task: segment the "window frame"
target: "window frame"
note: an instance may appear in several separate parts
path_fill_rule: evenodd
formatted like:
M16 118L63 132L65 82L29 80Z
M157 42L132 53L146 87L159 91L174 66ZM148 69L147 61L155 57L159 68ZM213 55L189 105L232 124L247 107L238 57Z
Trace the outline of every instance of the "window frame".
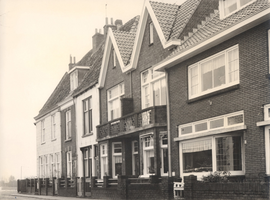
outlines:
M255 2L257 0L251 0L251 1L247 3L242 6L240 6L240 0L236 0L237 9L234 11L233 11L226 15L225 12L225 0L220 0L219 2L220 18L223 19L227 18L228 17L242 9L251 4Z
M180 176L182 177L191 175L195 175L200 179L203 177L201 176L206 176L213 172L217 171L217 164L216 151L217 153L216 144L216 139L226 137L231 137L240 136L241 138L241 152L242 166L242 170L236 171L229 171L231 176L236 176L245 175L245 153L244 140L243 138L244 136L242 132L239 132L235 133L229 133L217 135L214 135L206 137L188 140L181 142L179 142L179 156L180 172ZM194 172L184 173L183 170L184 169L183 162L184 164L183 157L183 144L187 143L191 143L199 141L208 140L206 139L211 139L212 143L212 171L210 172Z
M135 141L132 141L132 175L135 175L136 174L135 169L136 171L135 159L135 155L138 155L139 149L139 142L137 140L133 140ZM135 143L137 143L137 151L135 151Z
M70 73L70 89L71 91L75 90L78 86L78 70L74 70L74 71Z
M44 177L44 162L43 164L44 159L43 161L43 156L40 156L40 170L39 177L42 178Z
M45 125L45 120L44 118L41 122L41 144L44 144L46 142L45 139L45 132L46 134L45 130L46 132Z
M66 127L65 125L66 128L65 133L66 131L65 136L65 140L70 140L71 138L71 130L72 132L71 127L71 109L68 109L65 113L65 121L66 125L65 123Z
M54 176L54 170L55 166L54 161L54 155L52 154L50 154L50 173L51 171L50 177L53 178Z
M46 155L44 156L45 160L45 174L44 172L45 176L46 177L50 177L48 176L49 170L49 164L48 160L49 162L48 155Z
M93 133L93 125L92 104L92 96L89 97L85 99L84 99L82 103L83 103L83 136L88 135ZM86 112L88 116L88 127L89 131L87 132L86 133L85 122L85 116ZM85 102L88 101L88 109L85 108Z
M268 74L270 74L270 28L268 31Z
M164 72L159 72L155 71L153 67L151 67L141 72L141 105L142 109L144 109L152 106L165 105L167 104L166 93L167 88L165 74ZM157 83L160 91L159 103L158 104L154 102L154 84ZM165 92L164 90L165 96L166 97L163 97L162 92L162 81L165 85L164 86ZM149 97L149 103L146 103L146 96L150 96ZM148 94L146 95L146 93L145 88L148 88ZM147 77L145 80L144 74L147 73ZM161 102L165 100L165 104L164 102Z
M149 176L157 173L158 172L153 173L149 173L149 169L146 168L148 168L147 165L147 152L150 151L148 152L152 151L154 155L154 137L153 133L146 133L148 134L141 135L140 138L142 144L143 150L143 173L142 177L149 177ZM147 145L146 144L147 141L144 140L147 138L149 138L149 146ZM154 163L155 161L155 155L153 156L154 158Z
M83 157L84 163L83 161L84 167L84 175L85 177L89 177L90 174L89 169L89 153L90 153L88 149L89 148L85 148L83 151Z
M66 161L67 159L67 178L72 178L72 151L68 151L66 154L67 158Z
M200 61L188 66L188 97L189 99L193 99L204 95L230 87L236 85L240 83L240 67L239 46L238 44L233 46L206 58ZM201 79L202 73L201 75L202 69L202 64L213 60L216 58L224 54L225 58L225 83L215 87L213 87L204 91L202 91L202 77ZM229 52L234 51L232 50L237 50L237 54L238 59L237 66L237 70L235 70L238 76L238 80L236 80L229 82L229 63L228 56ZM198 90L196 94L192 94L192 90L191 87L193 86L192 83L191 70L195 68L197 68L197 80ZM213 68L212 71L213 73Z
M107 175L108 177L108 145L107 143L103 143L101 144L100 145L100 166L101 164L100 168L101 178L102 179L104 178L102 177ZM103 151L103 146L104 148L104 154ZM105 160L105 163L102 162ZM104 169L104 165L106 165L105 167Z
M113 47L112 52L113 66L114 69L116 66L116 53L114 48Z
M58 153L55 153L56 165L56 170L55 168L56 172L56 177L59 178L61 177L61 156L60 155L62 154Z
M160 135L160 157L161 161L160 164L161 162L160 170L161 176L168 176L168 172L166 173L164 173L164 161L163 156L164 158L164 154L163 150L166 149L168 150L168 138L167 134L162 134L164 135ZM167 144L163 144L163 138L166 137L167 137Z
M125 92L125 86L123 81L115 86L107 90L107 103L108 117L108 121L110 121L121 117L122 116L121 111L122 113L121 106L121 98L124 96ZM112 116L111 111L113 111L113 109L111 109L111 105L109 105L113 102L117 102L115 103L118 104L119 112L119 116L116 117ZM115 97L110 97L110 94L113 89L117 88L117 95L113 96Z
M122 160L122 148L123 148L122 146L122 142L112 142L112 176L113 178L117 178L117 175L115 175L116 171L115 167L116 157L120 157L121 155L121 164L123 163ZM119 149L120 148L115 148L114 144L115 145L116 144L121 144L121 153L115 153L114 151L115 149Z
M266 165L266 173L269 177L270 173L270 126L265 126L265 149Z
M55 120L56 114L52 114L54 115L51 115L51 123L52 127L51 136L51 140L55 140L56 138L56 121Z

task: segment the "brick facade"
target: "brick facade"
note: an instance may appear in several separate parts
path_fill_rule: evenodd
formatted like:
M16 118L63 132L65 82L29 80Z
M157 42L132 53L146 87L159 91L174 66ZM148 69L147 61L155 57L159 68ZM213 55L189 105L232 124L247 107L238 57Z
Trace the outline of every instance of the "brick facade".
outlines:
M267 44L268 38L269 21L253 28L194 57L183 62L168 70L169 76L169 87L171 120L172 148L172 171L175 171L177 176L179 176L179 143L172 140L178 136L177 125L183 124L222 115L242 110L244 110L244 121L248 129L244 131L243 136L247 143L245 146L245 173L265 172L265 153L264 132L263 128L257 127L255 122L263 121L263 111L262 106L270 103L270 81L266 77L269 69L268 58L268 48ZM237 44L239 45L239 60L240 82L238 87L212 94L207 95L200 97L193 101L188 101L188 66L230 47ZM208 101L212 102L211 106Z

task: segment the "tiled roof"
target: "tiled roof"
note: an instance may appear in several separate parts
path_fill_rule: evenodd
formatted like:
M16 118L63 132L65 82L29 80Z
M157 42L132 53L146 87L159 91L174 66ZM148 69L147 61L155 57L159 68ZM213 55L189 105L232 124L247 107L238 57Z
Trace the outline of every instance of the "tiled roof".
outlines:
M35 118L37 119L41 117L45 114L49 112L53 109L56 108L57 104L61 102L63 100L69 95L70 91L70 78L68 73L65 73L61 80L51 95L42 108L39 112L39 113Z
M77 63L75 64L78 66L91 66L91 57L93 53L93 50L92 49Z
M136 34L135 33L120 31L114 30L113 33L116 40L117 44L118 47L124 64L127 65L131 55L133 48L135 38Z
M133 32L136 33L140 17L139 15L137 16L136 16L124 24L124 25L119 28L119 31Z
M75 90L73 93L74 95L72 96L76 96L82 92L94 86L98 81L100 70L102 62L103 55L104 49L104 40L101 45L98 48L93 54L91 54L88 52L79 63L82 62L83 65L84 63L84 66L90 66L90 68L88 72L86 74L80 85Z
M170 36L171 30L174 24L175 18L176 15L179 7L178 5L165 3L158 2L154 2L150 1L150 4L153 10L161 28L163 33L166 40L168 40L169 36Z
M176 48L168 57L174 56L173 55L186 50L186 49L196 45L214 36L219 33L224 31L233 26L241 22L242 21L247 19L260 12L269 8L270 8L270 3L268 3L268 0L258 0L235 13L230 16L229 16L222 20L220 19L219 12L220 11L216 10L204 21L203 21L201 25L198 25L197 29L194 29L194 31L189 33L188 36L181 40L181 45Z

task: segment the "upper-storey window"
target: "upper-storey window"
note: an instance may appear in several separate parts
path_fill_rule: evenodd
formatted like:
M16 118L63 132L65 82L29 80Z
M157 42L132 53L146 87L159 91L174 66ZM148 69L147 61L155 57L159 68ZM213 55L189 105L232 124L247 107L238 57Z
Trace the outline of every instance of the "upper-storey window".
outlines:
M232 14L246 6L251 3L255 1L256 0L220 0L220 10L221 18L224 18Z
M71 110L67 110L69 111L66 111L66 140L71 138Z
M84 135L91 133L93 129L92 126L92 97L90 97L86 99L83 102L83 108L84 116L83 114L84 120Z
M189 81L189 99L190 99L206 94L228 87L239 83L239 53L238 44L226 50L212 56L199 62L192 65L188 67Z
M124 94L124 83L121 83L116 86L112 88L107 91L108 105L108 119L109 121L120 117L121 115L121 98Z
M51 134L51 138L52 140L56 139L56 127L55 114L51 116L52 130Z
M70 90L72 91L78 87L78 72L79 71L75 70L70 74Z
M41 123L41 143L45 143L45 123L44 125L45 120L42 120Z
M152 21L149 25L149 44L153 44L154 43L153 34L154 27Z
M163 72L158 72L153 70L153 68L151 68L141 73L141 77L142 105L142 109L152 106L165 105L166 105L166 88L165 73Z

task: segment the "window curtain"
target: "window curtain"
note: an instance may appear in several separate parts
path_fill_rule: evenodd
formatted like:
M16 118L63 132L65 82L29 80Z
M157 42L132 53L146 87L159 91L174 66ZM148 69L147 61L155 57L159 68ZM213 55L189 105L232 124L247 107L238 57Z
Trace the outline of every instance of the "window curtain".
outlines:
M198 152L202 151L211 150L212 148L212 139L207 139L209 140L195 141L197 142L184 143L182 149L183 153L187 153Z

